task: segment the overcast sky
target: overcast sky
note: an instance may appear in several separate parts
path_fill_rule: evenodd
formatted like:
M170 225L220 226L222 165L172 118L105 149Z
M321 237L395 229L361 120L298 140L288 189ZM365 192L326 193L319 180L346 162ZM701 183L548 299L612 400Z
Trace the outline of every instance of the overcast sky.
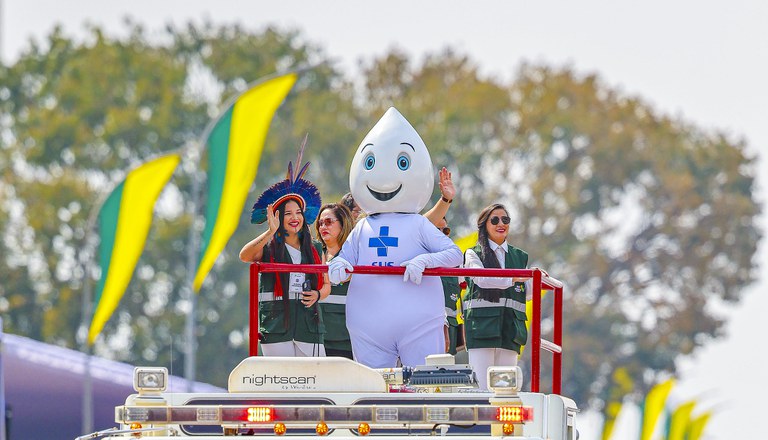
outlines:
M129 2L98 0L0 0L0 53L6 63L14 60L32 37L41 40L58 21L69 34L79 35L85 22L97 23L113 33L123 29L122 20L127 14L156 32L169 22L179 24L207 19L219 23L240 23L247 28L260 29L269 24L301 29L307 39L320 45L352 74L359 59L369 59L396 46L416 56L450 46L470 55L485 72L509 79L523 60L571 66L581 73L598 73L607 84L632 95L638 95L661 112L680 117L703 128L724 131L746 140L753 155L765 156L768 151L766 102L768 95L768 2L739 0L721 1L548 1L480 0L469 2L423 0L355 1L201 1L133 0ZM764 348L755 338L766 331L757 324L768 310L768 252L762 244L758 258L762 268L760 282L746 290L743 303L727 313L732 317L726 340L709 345L683 364L683 381L673 391L673 400L698 398L702 407L717 410L706 432L707 439L747 437L763 415L762 398L767 387L763 384L762 367L755 350ZM585 416L581 420L582 439L598 438L597 428ZM616 430L616 438L635 439L635 424L629 420ZM768 176L768 161L761 156L759 176ZM760 188L765 188L768 182L761 177ZM758 196L765 200L763 189Z

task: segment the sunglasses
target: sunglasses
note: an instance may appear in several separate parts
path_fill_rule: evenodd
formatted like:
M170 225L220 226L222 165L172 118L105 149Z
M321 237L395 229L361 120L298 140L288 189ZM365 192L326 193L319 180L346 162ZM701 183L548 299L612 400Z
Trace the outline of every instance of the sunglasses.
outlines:
M338 220L334 218L327 217L322 219L318 219L318 226L322 226L329 227L334 223L338 221Z
M490 223L493 225L498 225L500 220L505 226L509 224L511 219L507 216L503 216L499 217L500 216L495 216L490 218Z
M449 227L446 227L442 228L437 228L440 229L446 236L450 235L451 231L451 228Z

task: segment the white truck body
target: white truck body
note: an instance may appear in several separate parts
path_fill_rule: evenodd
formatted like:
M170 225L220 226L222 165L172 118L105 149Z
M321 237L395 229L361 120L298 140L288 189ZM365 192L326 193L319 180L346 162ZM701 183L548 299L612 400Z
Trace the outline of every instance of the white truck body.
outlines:
M117 429L82 436L78 438L142 438L163 439L191 437L201 440L218 439L224 436L275 436L279 434L295 439L315 438L326 435L335 437L358 438L369 430L368 436L385 436L391 440L438 435L460 440L487 437L514 439L538 439L573 440L579 438L573 424L577 408L573 400L554 394L519 392L479 391L475 388L436 382L428 386L397 387L385 380L399 377L396 369L374 370L343 358L287 358L249 357L230 373L228 393L180 393L143 389L127 398L125 405L116 408ZM523 410L526 420L511 420L506 425L497 419L505 411L518 414Z

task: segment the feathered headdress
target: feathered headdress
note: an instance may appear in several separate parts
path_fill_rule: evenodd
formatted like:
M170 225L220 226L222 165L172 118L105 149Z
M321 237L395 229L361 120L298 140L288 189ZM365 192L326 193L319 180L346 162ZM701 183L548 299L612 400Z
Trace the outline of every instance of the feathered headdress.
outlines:
M260 195L253 207L251 213L251 223L260 224L267 220L267 206L272 203L274 210L281 204L291 200L296 201L304 213L304 219L307 224L314 223L322 203L318 188L312 183L302 178L309 166L309 162L301 166L302 157L307 141L308 135L306 135L299 149L296 161L296 167L299 171L294 174L293 163L289 161L286 179L271 186Z

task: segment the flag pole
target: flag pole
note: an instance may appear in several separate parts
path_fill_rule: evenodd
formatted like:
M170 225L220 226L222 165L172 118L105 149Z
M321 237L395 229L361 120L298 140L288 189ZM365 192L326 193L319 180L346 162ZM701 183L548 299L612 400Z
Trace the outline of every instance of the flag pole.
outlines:
M196 297L193 287L194 278L196 270L196 251L199 247L199 235L196 230L197 208L199 203L201 179L199 170L194 167L192 178L192 199L190 206L191 218L189 232L189 242L187 254L187 265L186 298L188 302L188 308L185 321L184 356L185 354L184 373L187 383L187 392L193 392L196 378L196 346L197 342L195 329ZM201 160L201 153L204 146L205 138L201 138L202 142L198 148L196 158L192 156L192 160ZM210 133L207 127L205 133Z
M84 237L85 242L81 254L81 264L83 272L83 294L80 329L77 334L81 340L80 348L83 355L84 368L83 381L83 397L81 411L81 433L88 433L93 432L93 396L91 370L91 360L92 348L88 342L89 324L92 314L93 303L91 262L94 256L95 242L94 238L99 233L96 229L96 221L98 214L110 191L101 194L99 201L95 204L90 213L86 226Z
M196 355L197 341L195 327L196 321L195 317L197 300L193 285L197 267L197 260L200 244L200 234L196 229L197 211L200 200L201 174L198 166L192 170L192 199L189 206L191 215L187 253L187 274L185 298L189 302L185 318L184 347L184 376L187 382L187 392L193 392L196 379ZM215 126L221 119L228 108L234 104L241 93L227 101L223 111L214 119L209 122L196 143L190 146L191 154L190 160L200 162L209 136Z
M0 440L7 440L6 431L6 410L5 393L4 380L3 363L4 341L3 320L0 315Z

